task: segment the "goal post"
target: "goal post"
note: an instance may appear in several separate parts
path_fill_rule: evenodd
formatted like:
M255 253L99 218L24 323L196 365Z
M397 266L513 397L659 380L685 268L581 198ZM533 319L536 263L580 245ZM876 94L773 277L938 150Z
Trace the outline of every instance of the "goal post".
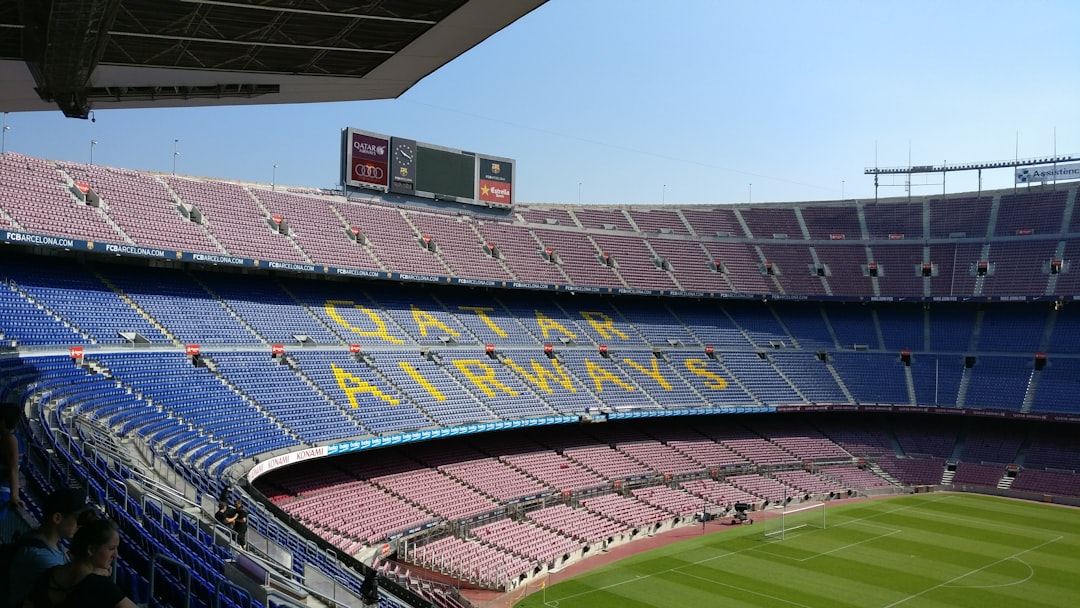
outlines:
M813 501L795 505L785 503L781 509L780 516L763 522L765 540L784 540L786 533L805 528L814 529L826 529L826 506L824 502Z

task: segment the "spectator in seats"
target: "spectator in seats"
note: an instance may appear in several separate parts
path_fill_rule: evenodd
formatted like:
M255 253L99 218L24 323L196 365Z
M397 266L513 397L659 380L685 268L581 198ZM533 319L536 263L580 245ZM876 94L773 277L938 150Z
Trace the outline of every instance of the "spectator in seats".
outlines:
M22 413L17 403L5 402L0 405L0 520L6 518L9 510L17 510L22 508L23 504L20 497L20 466L22 458L22 448L20 439L15 432L18 426Z
M8 606L21 607L33 583L48 569L68 563L67 556L61 543L72 538L82 525L97 519L97 511L87 502L83 491L72 488L61 488L48 495L42 502L42 519L40 527L18 539L8 575Z
M41 574L35 583L24 608L136 608L136 604L126 596L125 592L111 580L112 565L117 556L120 539L116 524L107 520L97 520L80 527L72 539L70 546L71 561L63 565L53 567Z
M248 513L244 507L241 499L237 498L234 503L233 514L234 512L234 521L233 525L236 533L236 540L238 544L242 549L247 550L246 541L246 535L248 527Z

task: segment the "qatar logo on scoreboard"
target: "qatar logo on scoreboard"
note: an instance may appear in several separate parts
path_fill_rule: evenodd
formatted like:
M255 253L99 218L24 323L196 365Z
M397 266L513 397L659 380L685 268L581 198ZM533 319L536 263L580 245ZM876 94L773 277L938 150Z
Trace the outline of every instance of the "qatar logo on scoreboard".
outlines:
M389 140L363 134L353 131L351 135L350 148L350 173L349 177L352 181L384 187L388 187L389 182L388 159Z

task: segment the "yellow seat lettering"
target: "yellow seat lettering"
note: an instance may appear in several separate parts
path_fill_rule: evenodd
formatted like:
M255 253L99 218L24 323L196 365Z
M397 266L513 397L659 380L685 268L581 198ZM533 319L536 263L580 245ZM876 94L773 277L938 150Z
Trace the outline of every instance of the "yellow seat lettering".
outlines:
M614 325L614 321L610 316L605 313L597 311L579 311L579 313L600 336L606 340L610 340L613 335L625 340L629 340L629 336L624 332L618 329Z
M557 321L547 316L539 310L535 310L536 319L539 327L545 340L549 338L550 331L554 330L572 339L576 339L577 335L569 330Z
M541 363L530 359L531 373L523 366L508 358L503 358L504 363L535 386L549 394L554 392L548 381L553 381L571 393L577 392L569 376L560 366L557 360L551 359L551 365L554 371L549 370Z
M453 365L487 396L493 398L497 396L497 390L516 397L519 393L501 382L495 376L495 369L483 361L477 360L454 360Z
M432 397L438 401L445 401L446 397L429 381L421 375L419 371L413 367L407 362L399 360L398 365L406 374L428 392Z
M453 337L459 337L460 333L452 329L428 312L421 309L414 305L411 305L413 319L420 332L421 336L427 337L429 327L434 327Z
M353 408L359 408L360 404L357 398L357 394L370 394L392 405L400 405L400 400L384 393L377 387L331 363L331 369L338 385L345 393L348 398L350 403Z
M352 301L340 300L328 300L325 304L325 310L328 316L341 326L352 332L364 337L374 337L393 344L404 344L404 341L391 335L388 330L386 324L376 311L357 304ZM368 317L377 329L373 331L361 329L350 324L337 310L337 306L352 306Z
M650 370L643 365L627 358L622 360L627 364L640 372L656 381L664 390L672 390L672 386L662 374L659 368L658 360L654 357L651 362L652 366Z
M585 358L584 362L587 372L594 383L596 392L602 392L603 388L604 381L610 382L622 388L627 391L635 391L634 387L599 365Z
M488 328L500 338L508 338L509 334L504 330L493 320L489 314L495 310L491 307L482 307L458 306L459 310L471 312L475 313Z
M688 370L695 375L705 378L704 387L720 391L728 387L728 381L718 374L707 369L708 362L702 359L692 358L685 359L685 365Z

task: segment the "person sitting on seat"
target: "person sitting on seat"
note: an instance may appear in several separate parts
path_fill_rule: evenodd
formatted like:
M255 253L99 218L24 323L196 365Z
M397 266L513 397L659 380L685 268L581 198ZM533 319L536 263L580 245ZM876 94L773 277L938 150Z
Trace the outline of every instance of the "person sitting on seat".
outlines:
M43 572L52 567L67 563L67 557L61 542L70 539L82 525L97 519L98 511L87 502L84 492L74 488L61 488L48 495L42 502L42 520L39 528L28 533L15 541L16 546L12 558L10 571L2 574L8 576L8 596L6 600L9 606L22 606L31 586Z
M99 520L85 524L75 533L70 546L71 561L66 564L50 568L38 578L29 596L29 603L35 608L136 608L136 604L110 578L112 565L117 556L120 540L117 526L109 520Z

